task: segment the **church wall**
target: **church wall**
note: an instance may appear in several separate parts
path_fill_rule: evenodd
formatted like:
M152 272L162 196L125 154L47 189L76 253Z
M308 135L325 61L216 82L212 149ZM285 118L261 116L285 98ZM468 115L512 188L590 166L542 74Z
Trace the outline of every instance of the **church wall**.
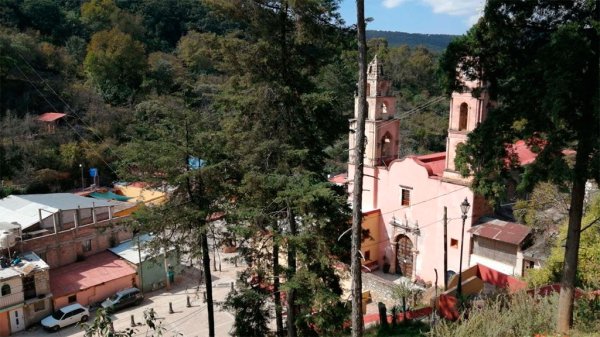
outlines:
M473 206L473 194L468 187L449 183L436 179L429 178L426 169L410 158L393 162L389 171L383 169L379 176L379 209L381 210L384 226L380 248L381 260L386 253L391 261L396 253L393 251L394 241L398 234L406 234L413 242L413 247L416 252L413 277L419 276L425 280L433 282L435 278L434 267L438 270L439 282L443 284L443 209L445 205L448 210L448 270L458 271L460 254L460 233L462 225L460 206L465 197ZM468 259L470 248L470 243L468 230L471 226L472 220L470 213L465 226L465 239L463 255L463 269L468 268ZM390 223L393 218L402 221L408 220L409 226L419 225L420 234L406 233L403 229L394 228ZM410 206L405 207L401 205L401 191L403 187L412 189L410 193ZM457 240L457 247L450 247L451 238Z

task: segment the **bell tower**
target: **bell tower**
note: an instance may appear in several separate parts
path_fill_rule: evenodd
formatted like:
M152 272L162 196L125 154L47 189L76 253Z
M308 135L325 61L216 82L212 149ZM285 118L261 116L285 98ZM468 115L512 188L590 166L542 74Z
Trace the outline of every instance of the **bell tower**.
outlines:
M399 148L399 119L394 117L395 113L396 99L390 95L391 81L385 77L383 66L378 60L376 56L369 64L367 68L367 83L366 88L367 114L365 124L365 149L363 161L363 187L362 206L364 210L374 209L378 208L379 174L380 170L387 170L387 165L393 160L398 158ZM358 97L355 96L355 113L354 118L350 120L348 179L350 196L353 191L354 159L356 143L356 129L358 113Z
M395 113L396 98L390 95L391 81L386 78L384 74L383 64L379 62L376 56L369 64L367 68L367 84L366 89L367 99L367 113L365 129L365 133L366 141L364 163L365 167L385 166L391 161L398 158L399 142L399 119L394 117ZM349 153L350 163L353 163L354 150L356 143L356 138L354 133L350 131L349 140ZM350 119L350 130L356 130L356 119L358 116L358 98L356 95L355 100L355 112L354 119Z
M446 149L446 160L444 174L444 178L455 179L463 179L461 175L456 170L454 161L456 157L456 150L458 145L466 142L468 134L472 131L486 118L488 107L490 103L488 94L480 82L468 81L466 85L468 89L461 93L457 92L453 92L451 97L449 117L449 125ZM481 89L477 97L473 97L473 91L476 87Z

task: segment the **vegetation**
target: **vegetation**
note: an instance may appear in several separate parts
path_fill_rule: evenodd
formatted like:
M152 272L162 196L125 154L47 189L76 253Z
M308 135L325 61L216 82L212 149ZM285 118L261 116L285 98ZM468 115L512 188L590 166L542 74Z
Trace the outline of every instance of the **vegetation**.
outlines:
M455 35L439 34L429 34L409 33L385 31L367 30L366 33L368 39L374 39L381 38L387 40L390 46L394 47L407 46L412 48L417 47L424 47L434 52L442 52L455 37Z
M598 134L600 130L599 65L600 9L595 1L567 2L543 1L509 2L497 0L487 2L484 17L464 36L451 43L442 61L447 76L448 90L464 89L463 79L478 79L487 84L486 90L498 104L479 127L470 134L467 144L458 149L456 163L464 175L474 174L473 190L489 198L499 200L505 195L506 187L513 180L510 168L518 166L509 145L522 138L538 154L535 162L525 167L517 185L520 191L528 191L538 181L551 181L570 190L569 220L563 269L560 306L556 320L559 332L567 334L572 317L574 289L576 281L586 182L590 178L600 182ZM563 154L565 149L576 150L574 161ZM457 66L465 76L457 76Z

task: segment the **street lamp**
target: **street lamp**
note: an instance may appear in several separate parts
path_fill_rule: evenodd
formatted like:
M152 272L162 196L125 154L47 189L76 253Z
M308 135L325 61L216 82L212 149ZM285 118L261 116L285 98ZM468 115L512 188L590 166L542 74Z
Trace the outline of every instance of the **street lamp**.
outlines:
M81 188L83 192L85 188L84 185L85 185L84 180L83 166L80 162L79 166L81 174Z
M457 292L457 298L460 302L462 294L462 267L463 255L464 235L464 231L465 223L467 218L467 214L470 208L470 205L466 197L460 205L461 210L462 214L462 220L461 241L460 256L458 276Z

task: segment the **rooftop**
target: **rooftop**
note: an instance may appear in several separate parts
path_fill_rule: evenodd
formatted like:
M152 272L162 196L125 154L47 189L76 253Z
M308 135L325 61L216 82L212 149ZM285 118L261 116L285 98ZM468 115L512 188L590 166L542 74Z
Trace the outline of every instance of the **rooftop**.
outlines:
M62 118L67 115L65 113L51 112L46 112L37 117L37 120L45 122L52 122Z
M18 259L13 258L14 263L10 267L0 268L0 279L5 279L23 275L28 275L31 271L36 270L41 270L48 269L48 265L38 256L33 252L25 252L27 253L20 254Z
M437 152L439 153L427 154L428 155L411 156L417 163L426 168L430 177L442 177L445 166L446 152Z
M491 218L482 218L484 222L469 229L469 232L474 235L490 239L515 245L520 245L527 237L530 233L530 228L524 225Z
M150 235L147 234L139 236L139 245L141 245L141 252L138 245L138 237L123 242L117 246L108 249L113 253L126 260L134 264L139 264L141 255L143 261L152 256L151 250L144 247L154 238Z
M130 275L135 275L136 270L125 261L108 251L107 251L87 257L85 261L73 263L62 267L56 268L50 270L50 278L51 290L54 296L58 297L77 292L94 286Z
M0 222L16 223L20 225L22 230L40 222L40 217L46 218L59 211L64 210L70 210L80 208L107 207L116 205L115 203L102 200L84 197L69 193L52 193L48 194L11 195L0 200Z

